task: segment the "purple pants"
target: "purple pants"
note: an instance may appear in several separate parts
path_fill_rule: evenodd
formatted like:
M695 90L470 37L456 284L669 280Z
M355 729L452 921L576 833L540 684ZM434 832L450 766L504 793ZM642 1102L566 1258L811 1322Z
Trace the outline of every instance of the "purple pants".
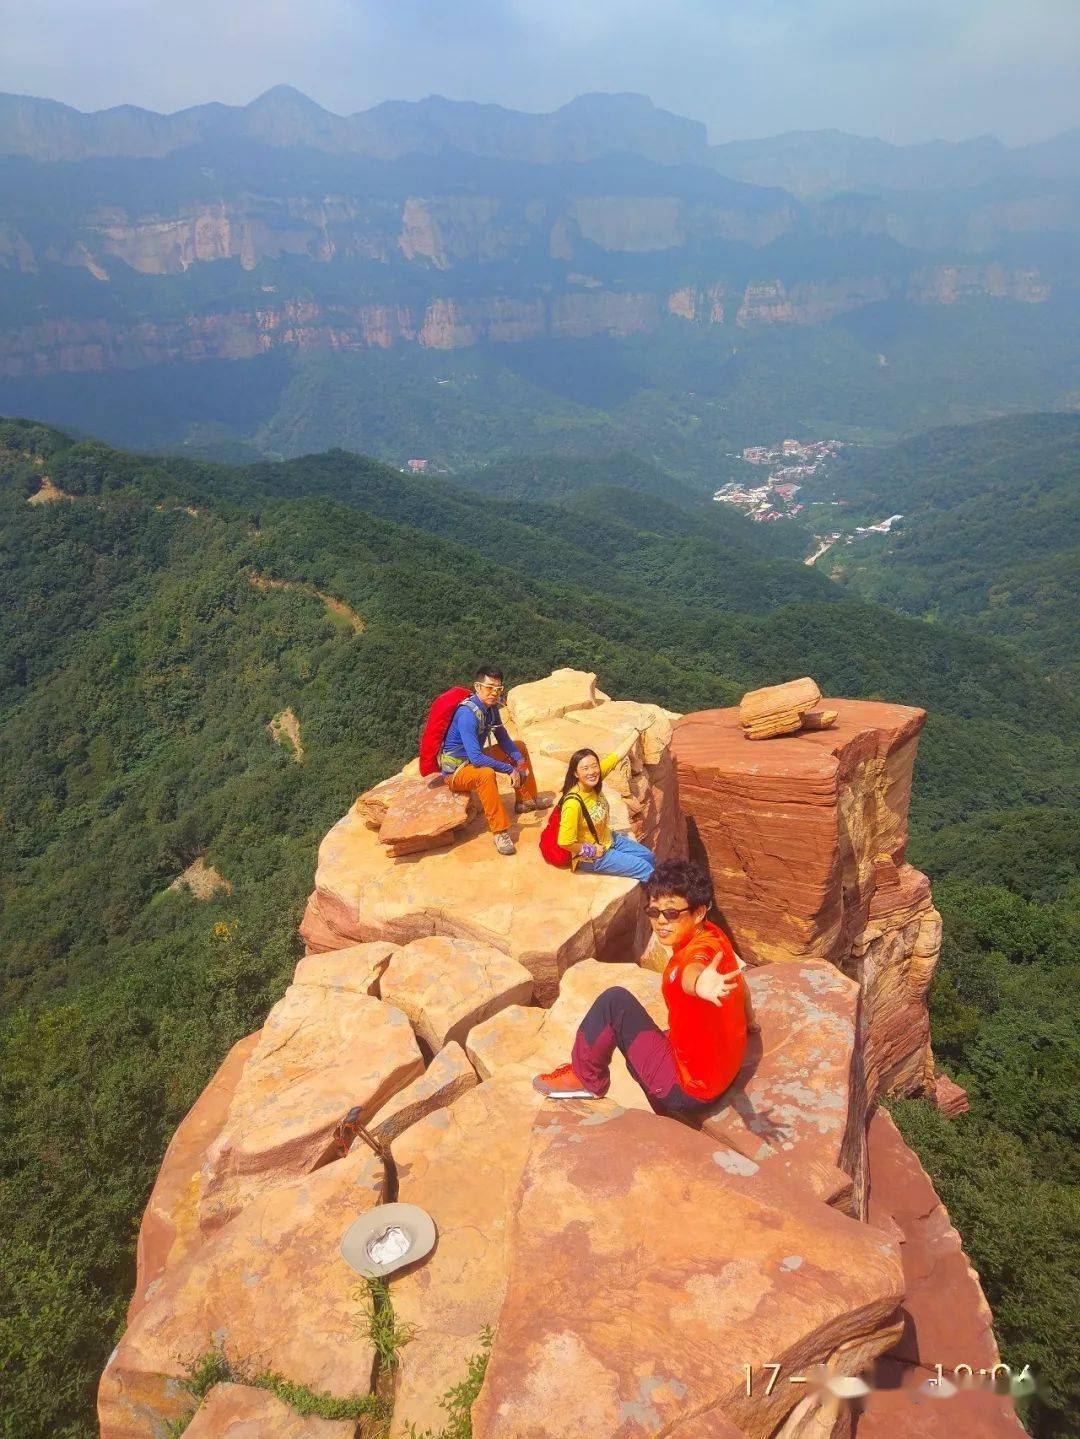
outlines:
M610 1062L616 1047L622 1052L630 1073L643 1090L652 1109L659 1114L691 1114L711 1108L715 1100L703 1101L687 1093L681 1086L669 1036L653 1020L638 1000L625 988L618 986L603 991L592 1004L577 1032L572 1053L572 1065L583 1086L599 1096L606 1094L610 1083Z

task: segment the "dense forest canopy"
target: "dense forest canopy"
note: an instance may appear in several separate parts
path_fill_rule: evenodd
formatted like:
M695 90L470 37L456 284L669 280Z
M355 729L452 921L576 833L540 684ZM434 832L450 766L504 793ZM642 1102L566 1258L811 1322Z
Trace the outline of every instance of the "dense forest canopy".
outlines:
M851 592L932 621L1003 640L1071 683L1080 675L1080 648L1075 620L1076 581L1080 565L1080 415L1038 414L934 431L898 446L850 450L809 492L841 494L851 509L844 514L871 524L897 512L904 518L888 534L830 552L831 571Z
M411 756L429 697L467 673L480 655L501 657L511 684L564 664L596 670L605 689L687 710L734 702L745 688L811 673L826 692L926 705L913 811L913 858L932 872L948 933L934 998L935 1043L944 1062L972 1094L972 1114L947 1128L920 1106L901 1106L901 1120L940 1185L985 1282L1007 1359L1035 1364L1046 1377L1028 1420L1041 1437L1076 1433L1077 1348L1065 1306L1075 1274L1078 985L1079 946L1074 813L1080 781L1075 701L1055 677L999 643L850 597L739 518L662 487L640 466L623 489L617 461L582 471L544 468L547 503L509 488L510 499L401 474L345 451L243 468L126 454L23 421L0 422L0 740L3 1002L0 1063L0 1370L12 1378L0 1430L5 1439L88 1439L96 1378L123 1319L139 1215L171 1132L233 1040L257 1027L288 981L298 953L296 930L320 838L355 796ZM169 885L198 856L232 884L203 902ZM306 755L299 765L266 727L287 706L298 716ZM320 598L329 594L362 619L362 632ZM30 505L46 477L66 498Z

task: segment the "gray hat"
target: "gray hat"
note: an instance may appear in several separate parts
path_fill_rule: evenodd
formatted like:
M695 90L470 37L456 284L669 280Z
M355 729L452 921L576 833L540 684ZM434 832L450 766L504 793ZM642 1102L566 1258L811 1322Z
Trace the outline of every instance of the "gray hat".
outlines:
M436 1230L431 1216L419 1206L406 1203L393 1203L378 1206L362 1214L348 1229L342 1239L340 1250L347 1263L365 1277L379 1278L428 1256L435 1244Z

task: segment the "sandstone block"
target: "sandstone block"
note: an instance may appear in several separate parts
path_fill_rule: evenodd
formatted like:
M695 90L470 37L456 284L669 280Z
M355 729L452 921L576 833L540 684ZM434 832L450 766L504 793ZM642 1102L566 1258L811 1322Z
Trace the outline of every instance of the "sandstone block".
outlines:
M294 984L271 1011L255 1048L244 1067L220 1133L205 1153L199 1211L203 1230L224 1224L263 1190L315 1169L328 1158L333 1130L350 1108L359 1105L366 1120L393 1095L423 1072L424 1062L405 1014L363 992L306 984Z
M529 726L549 719L561 717L572 711L591 709L608 698L596 689L596 673L561 668L543 679L514 686L508 691L506 703L507 718L519 733Z
M435 936L415 940L395 952L380 979L380 996L408 1016L419 1038L434 1052L452 1040L462 1044L470 1029L504 1007L515 1004L527 1004L532 997L533 977L525 967L496 948L465 939Z
M703 1122L703 1129L764 1169L773 1166L805 1187L818 1199L861 1215L865 1198L864 1134L868 1100L857 1060L856 1033L859 987L826 963L763 966L746 974L761 1032L749 1036L745 1063L713 1114Z
M355 1421L334 1421L313 1417L305 1418L269 1392L243 1384L224 1383L213 1386L184 1432L187 1439L354 1439L356 1427Z
M209 1237L199 1249L168 1271L161 1286L138 1312L110 1359L99 1387L98 1407L102 1439L143 1439L164 1433L166 1421L178 1418L187 1406L182 1383L192 1362L216 1346L244 1369L272 1369L293 1382L343 1398L369 1393L374 1353L362 1325L362 1282L339 1254L340 1237L357 1216L382 1201L382 1167L367 1149L263 1193L229 1224Z
M745 737L752 739L761 739L794 732L801 728L803 714L814 709L821 699L820 691L813 679L805 678L749 692L743 696L739 708L739 718Z
M486 828L472 828L452 849L431 851L411 860L393 861L373 833L352 815L339 822L322 842L316 879L320 912L330 918L341 945L378 939L401 945L434 933L467 939L499 949L525 967L533 976L537 1001L550 1004L557 992L559 975L580 959L595 953L621 958L632 956L643 941L639 888L634 880L570 875L547 865L537 851L544 815L524 816L514 831L519 853L509 860L495 852Z
M835 725L839 717L839 710L826 710L816 711L812 710L801 714L801 728L808 730L817 730L830 728Z
M466 1053L481 1080L487 1079L503 1067L523 1062L535 1047L537 1037L549 1011L537 1007L514 1005L501 1010L485 1021L471 1029L465 1044Z
M329 952L345 947L350 941L341 937L323 918L318 908L317 895L313 893L309 898L299 928L299 935L304 942L306 955Z
M446 1417L437 1400L465 1377L470 1359L477 1351L484 1326L495 1322L506 1284L507 1229L530 1141L533 1117L542 1100L527 1081L499 1075L464 1094L450 1107L429 1115L404 1132L393 1144L402 1201L419 1204L433 1216L438 1234L437 1248L427 1262L399 1273L392 1282L396 1318L414 1326L414 1338L401 1350L392 1435L405 1436L408 1423L440 1433Z
M804 730L770 746L745 746L736 711L728 709L687 716L676 724L672 747L678 764L680 800L694 826L712 871L719 907L739 953L750 963L824 958L860 980L866 1004L866 1069L871 1096L880 1090L917 1092L926 1086L930 1056L925 994L937 955L938 923L925 878L903 863L916 740L926 717L922 710L868 702L830 700L839 715L836 725L824 731Z
M258 1032L236 1043L177 1129L167 1149L141 1223L136 1254L137 1268L135 1290L128 1311L129 1323L160 1284L165 1268L178 1262L203 1238L198 1227L198 1208L203 1180L201 1166L204 1152L221 1131L244 1066L260 1039Z
M349 946L326 953L309 955L300 961L294 974L293 985L303 985L338 991L345 991L377 997L378 981L396 951L396 947L383 941Z
M967 1092L947 1075L937 1074L934 1081L933 1101L936 1108L949 1119L968 1112L970 1106Z
M860 1355L879 1353L895 1340L894 1312L904 1286L896 1248L880 1234L760 1172L726 1173L714 1141L681 1125L602 1102L553 1105L538 1116L518 1196L510 1208L510 1270L484 1386L472 1412L475 1439L557 1439L561 1436L743 1433L756 1439L771 1437L804 1395L790 1384L746 1396L744 1366L776 1362L798 1374L860 1340Z
M474 809L470 796L453 793L440 776L426 777L397 777L379 788L385 792L392 788L378 829L379 841L395 856L422 851L451 843L455 834L467 823ZM372 804L369 798L367 810L360 808L367 821ZM363 807L365 796L356 803Z
M449 1105L478 1083L477 1073L459 1044L451 1041L437 1053L424 1073L390 1099L368 1123L367 1127L374 1137L389 1144L408 1128L426 1115Z

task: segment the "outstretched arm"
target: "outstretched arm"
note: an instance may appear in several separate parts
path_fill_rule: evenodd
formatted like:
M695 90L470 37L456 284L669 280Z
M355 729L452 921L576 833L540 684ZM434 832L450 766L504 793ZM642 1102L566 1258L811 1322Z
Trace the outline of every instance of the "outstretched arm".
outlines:
M724 973L719 968L721 953L716 953L707 965L700 962L693 962L685 966L682 976L682 986L685 993L694 995L718 1006L722 1003L723 999L736 988L740 981L739 974Z

